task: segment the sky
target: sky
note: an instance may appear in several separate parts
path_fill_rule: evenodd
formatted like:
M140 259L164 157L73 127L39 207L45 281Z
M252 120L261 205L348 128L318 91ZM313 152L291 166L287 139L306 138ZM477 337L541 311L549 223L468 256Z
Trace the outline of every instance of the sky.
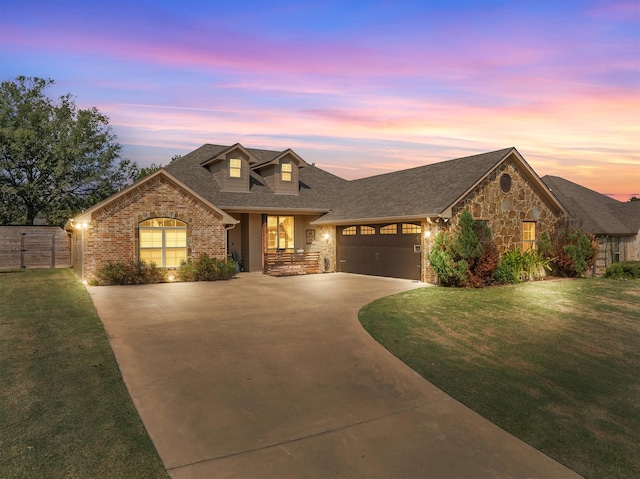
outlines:
M96 107L109 118L112 129L123 148L123 156L145 166L168 163L173 155L185 154L206 143L279 150L292 148L304 159L348 180L515 146L539 175L556 175L624 201L640 194L640 0L539 0L400 0L378 1L350 0L270 1L170 0L134 1L0 0L0 81L12 80L20 75L54 79L52 98L71 92L80 108Z

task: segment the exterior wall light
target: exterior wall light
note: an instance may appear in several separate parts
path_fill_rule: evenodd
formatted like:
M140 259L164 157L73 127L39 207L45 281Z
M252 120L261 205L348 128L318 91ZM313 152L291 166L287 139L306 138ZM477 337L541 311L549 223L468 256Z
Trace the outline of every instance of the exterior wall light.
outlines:
M327 232L326 231L323 235L323 239L325 240L329 240L330 236L331 235Z
M424 236L424 237L428 239L429 238L431 237L431 232L432 231L429 230L425 231Z

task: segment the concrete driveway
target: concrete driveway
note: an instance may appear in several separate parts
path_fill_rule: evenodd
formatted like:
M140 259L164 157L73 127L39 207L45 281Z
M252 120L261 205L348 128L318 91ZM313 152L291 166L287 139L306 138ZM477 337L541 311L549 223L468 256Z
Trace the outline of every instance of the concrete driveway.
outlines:
M332 274L277 278L247 272L232 281L88 288L107 332L127 386L144 423L168 471L173 478L272 477L416 478L433 477L579 477L569 470L480 417L417 375L372 339L357 322L358 309L377 298L424 285L412 281L344 274Z

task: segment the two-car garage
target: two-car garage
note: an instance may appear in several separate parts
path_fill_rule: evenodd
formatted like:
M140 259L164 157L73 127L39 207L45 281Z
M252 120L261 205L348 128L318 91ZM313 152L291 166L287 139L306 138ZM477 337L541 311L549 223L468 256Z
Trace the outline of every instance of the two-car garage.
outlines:
M352 273L421 280L421 241L422 231L419 223L386 223L382 224L338 226L337 231L337 265L338 271Z

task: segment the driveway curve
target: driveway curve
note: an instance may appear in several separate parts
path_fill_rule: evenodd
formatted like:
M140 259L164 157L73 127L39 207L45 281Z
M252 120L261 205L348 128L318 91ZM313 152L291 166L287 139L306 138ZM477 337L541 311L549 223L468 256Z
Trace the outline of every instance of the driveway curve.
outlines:
M87 288L106 330L126 384L150 436L172 478L342 477L346 478L579 477L571 471L469 410L415 373L376 342L362 328L357 319L358 309L374 299L425 285L409 281L338 273L278 278L246 272L232 281Z

